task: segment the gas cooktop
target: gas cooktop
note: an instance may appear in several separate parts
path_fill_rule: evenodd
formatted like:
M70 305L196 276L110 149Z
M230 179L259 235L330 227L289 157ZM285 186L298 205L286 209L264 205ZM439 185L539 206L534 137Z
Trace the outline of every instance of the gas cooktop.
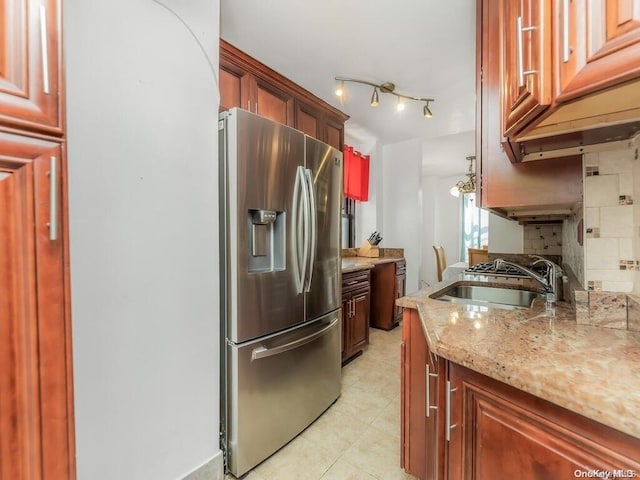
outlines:
M464 273L479 275L505 276L514 277L527 277L527 275L510 265L502 265L497 270L494 263L478 263L466 269ZM542 265L535 265L526 267L543 276L546 270L546 266Z

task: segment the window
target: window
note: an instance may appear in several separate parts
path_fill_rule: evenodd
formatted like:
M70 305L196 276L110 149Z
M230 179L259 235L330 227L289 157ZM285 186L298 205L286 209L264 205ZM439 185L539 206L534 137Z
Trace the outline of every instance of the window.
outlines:
M342 208L342 248L355 248L355 219L356 201L347 197L343 197Z
M475 203L475 193L471 193L462 195L462 224L461 258L468 263L468 248L482 248L483 245L488 245L488 212L477 207Z

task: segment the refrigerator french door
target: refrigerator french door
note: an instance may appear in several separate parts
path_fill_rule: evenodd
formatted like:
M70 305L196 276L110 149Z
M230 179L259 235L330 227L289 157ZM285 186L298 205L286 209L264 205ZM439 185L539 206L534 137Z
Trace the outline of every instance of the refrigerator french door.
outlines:
M222 330L222 370L221 433L228 471L238 476L245 473L292 439L324 411L340 394L341 317L340 312L340 205L342 185L342 153L291 128L239 109L221 114L220 131L221 302Z

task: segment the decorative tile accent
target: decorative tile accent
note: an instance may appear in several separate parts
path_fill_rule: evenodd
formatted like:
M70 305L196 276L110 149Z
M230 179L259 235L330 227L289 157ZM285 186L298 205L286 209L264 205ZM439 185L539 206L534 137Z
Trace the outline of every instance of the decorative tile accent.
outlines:
M631 260L621 260L620 263L620 267L619 265L620 270L635 270L635 261Z
M590 324L601 327L627 329L627 295L623 293L615 293L591 291L589 294L589 310Z
M562 255L562 237L563 233L562 224L553 224L551 225L524 225L524 242L523 246L525 254Z
M627 330L640 331L640 297L635 295L627 295Z
M632 205L633 203L633 201L631 195L619 195L619 205Z
M602 281L588 281L588 290L591 291L601 291L602 289Z
M586 231L586 237L589 238L599 238L600 236L600 228L596 227L592 228L587 228Z
M599 175L599 166L586 166L585 169L585 174L586 176L590 176Z

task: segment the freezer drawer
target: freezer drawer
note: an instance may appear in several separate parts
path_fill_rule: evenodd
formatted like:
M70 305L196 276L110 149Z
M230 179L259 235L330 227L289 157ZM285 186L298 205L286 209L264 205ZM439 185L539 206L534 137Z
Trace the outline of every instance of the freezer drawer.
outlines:
M227 356L229 372L227 391L227 442L229 471L237 476L242 475L287 443L312 422L338 398L341 386L340 356L341 350L341 311L337 310L330 314L296 328L239 346L227 345Z

